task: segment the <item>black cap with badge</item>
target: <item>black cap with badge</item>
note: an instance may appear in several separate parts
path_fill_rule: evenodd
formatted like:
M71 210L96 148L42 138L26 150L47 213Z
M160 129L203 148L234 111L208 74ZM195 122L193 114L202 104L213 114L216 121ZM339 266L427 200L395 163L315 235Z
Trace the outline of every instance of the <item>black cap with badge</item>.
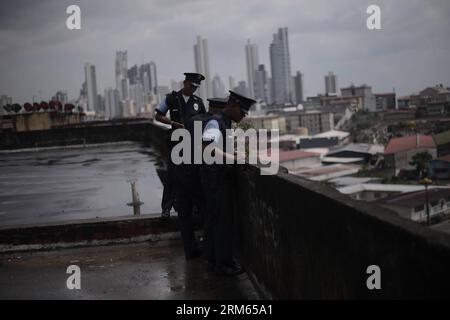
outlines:
M209 102L209 105L210 109L211 107L219 109L223 109L228 103L228 99L226 98L211 98L206 100L210 101Z
M229 102L237 103L245 114L247 114L249 110L256 102L257 101L234 92L230 90L229 93Z
M199 87L201 83L201 81L205 80L205 77L202 75L198 73L184 73L185 77L186 76L185 80L188 81L192 82L193 85Z

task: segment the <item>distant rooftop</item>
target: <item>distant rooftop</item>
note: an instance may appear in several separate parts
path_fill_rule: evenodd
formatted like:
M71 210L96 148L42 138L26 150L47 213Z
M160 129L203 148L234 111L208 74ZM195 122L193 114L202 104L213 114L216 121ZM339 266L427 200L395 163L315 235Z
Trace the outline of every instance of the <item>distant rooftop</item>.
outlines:
M357 165L343 164L336 164L334 165L324 166L320 166L303 170L296 170L293 174L301 176L309 179L315 181L325 181L330 179L349 175L354 174L358 172L361 167Z
M293 150L291 151L280 151L279 156L280 163L281 162L283 162L293 160L309 158L320 157L320 154L301 150Z
M421 148L422 149L435 148L436 146L432 136L422 135L412 135L410 136L395 138L391 139L388 144L385 151L385 155L394 154L399 152L406 151L413 149L417 149Z
M354 143L341 147L331 150L330 151L328 155L332 155L340 152L347 151L359 153L365 153L374 155L379 153L383 153L384 151L384 146L380 145L369 144L361 143Z
M372 181L376 181L378 182L382 180L381 178L367 177L340 177L329 180L329 182L334 184L338 186L348 186L360 184L368 183Z
M446 131L441 133L433 135L433 138L436 145L441 145L445 144L450 143L450 131Z
M331 130L312 136L315 138L320 138L325 137L323 138L339 137L339 138L343 139L349 136L350 134L347 132L335 130Z
M352 163L356 163L364 161L364 158L360 158L352 157L353 158L347 157L323 157L322 160L322 162L327 163L340 163L345 164Z
M362 184L352 185L336 189L340 192L344 194L352 194L364 191L373 191L396 192L403 193L419 191L424 189L424 186L420 185L408 185L390 184L386 184L364 183ZM429 186L429 189L448 188L448 187Z
M386 204L390 204L398 206L412 208L410 207L415 207L419 205L424 204L425 200L425 191L423 186L421 186L421 190L401 194L393 195L383 199L380 199L379 202ZM428 198L430 202L439 200L443 198L447 198L450 197L450 187L444 188L433 188L428 191Z

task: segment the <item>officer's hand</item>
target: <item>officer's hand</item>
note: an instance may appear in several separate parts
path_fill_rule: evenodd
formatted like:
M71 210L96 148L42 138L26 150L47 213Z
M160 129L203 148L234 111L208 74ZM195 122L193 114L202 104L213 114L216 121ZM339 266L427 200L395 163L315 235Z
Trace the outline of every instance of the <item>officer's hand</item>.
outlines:
M172 125L175 129L184 128L184 125L178 122L172 121L171 125L172 123Z

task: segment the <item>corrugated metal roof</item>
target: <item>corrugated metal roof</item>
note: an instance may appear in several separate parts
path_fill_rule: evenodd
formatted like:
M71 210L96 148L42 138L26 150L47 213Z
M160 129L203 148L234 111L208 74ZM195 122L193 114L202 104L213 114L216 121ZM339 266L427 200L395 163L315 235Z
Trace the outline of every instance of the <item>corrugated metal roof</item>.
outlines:
M414 135L398 138L394 138L390 140L387 146L385 151L385 155L399 153L397 152L407 151L413 149L419 149L435 148L436 146L432 136L422 135Z

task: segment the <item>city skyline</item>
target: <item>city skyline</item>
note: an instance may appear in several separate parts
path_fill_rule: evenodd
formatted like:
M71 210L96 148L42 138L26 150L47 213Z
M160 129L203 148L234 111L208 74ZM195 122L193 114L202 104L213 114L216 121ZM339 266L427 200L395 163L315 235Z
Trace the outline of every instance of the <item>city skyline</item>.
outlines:
M50 98L60 89L68 91L69 100L76 98L84 77L83 66L87 61L95 65L99 92L114 86L114 55L117 50L128 50L130 65L154 61L158 66L158 82L169 85L171 79L181 80L183 72L195 70L192 46L198 34L208 40L212 76L217 73L223 80L231 76L238 82L247 78L245 60L242 51L248 38L258 45L260 61L270 71L269 50L272 35L279 27L288 27L292 70L301 70L308 80L304 82L304 97L323 92L323 75L332 69L339 77L339 86L367 83L377 92L392 91L393 86L400 95L409 94L423 87L439 83L450 84L450 66L446 63L450 48L447 38L450 24L446 17L450 14L450 6L445 0L422 3L418 1L379 1L384 17L382 30L370 31L365 28L367 1L345 1L341 4L308 3L301 1L283 1L275 6L267 1L241 3L238 8L228 5L205 5L195 0L187 6L181 2L166 3L137 1L127 4L114 1L90 3L79 1L83 16L82 31L70 31L65 28L67 2L48 1L37 2L25 1L19 8L13 1L5 1L0 4L3 14L0 24L3 32L0 38L0 72L3 76L0 82L1 93L13 97L14 102L25 103L34 97ZM188 9L198 14L181 13L169 26L163 15L174 10L182 12ZM206 26L203 16L213 16L214 23ZM232 28L226 25L238 25L239 33ZM115 18L120 11L122 19L118 22ZM41 80L42 75L48 75L46 81Z

